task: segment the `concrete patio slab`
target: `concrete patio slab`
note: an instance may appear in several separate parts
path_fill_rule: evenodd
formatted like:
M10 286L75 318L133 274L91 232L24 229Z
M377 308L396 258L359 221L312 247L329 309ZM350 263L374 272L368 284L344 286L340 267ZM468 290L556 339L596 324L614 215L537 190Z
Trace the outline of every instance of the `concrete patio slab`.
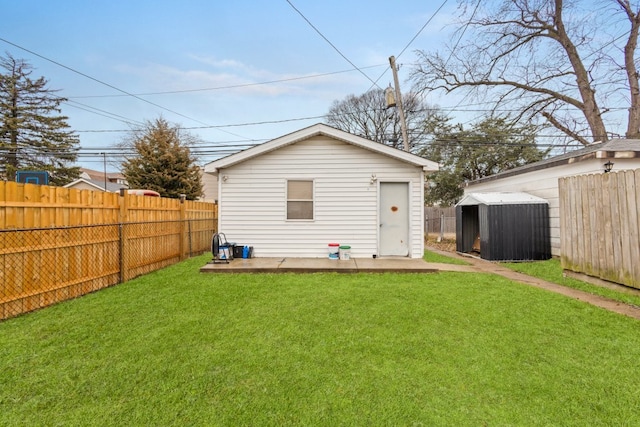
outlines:
M276 272L280 273L291 272L302 273L325 272L353 273L360 272L408 272L425 273L443 271L454 271L467 272L478 271L469 266L463 266L444 264L428 263L421 259L389 257L390 258L358 258L347 260L333 260L326 258L265 258L235 259L227 263L208 263L199 270L204 273L232 273L249 272L253 273L268 272Z

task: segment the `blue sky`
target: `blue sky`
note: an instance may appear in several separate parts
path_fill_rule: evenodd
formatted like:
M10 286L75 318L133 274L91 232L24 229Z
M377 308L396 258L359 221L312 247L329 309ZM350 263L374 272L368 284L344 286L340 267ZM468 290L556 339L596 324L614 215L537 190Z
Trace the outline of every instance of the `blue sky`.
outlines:
M202 140L202 150L222 152L220 147L259 142L277 137L321 121L333 101L367 91L381 75L378 85L385 88L392 80L388 59L392 54L398 57L401 87L409 89L407 78L417 50L434 50L447 41L456 7L455 1L442 1L401 0L392 2L375 0L341 1L290 0L294 6L345 56L363 72L358 71L310 26L286 0L256 1L143 0L81 1L20 0L3 2L2 11L4 17L0 35L0 50L27 61L35 68L33 76L44 76L52 88L71 101L62 108L72 128L80 134L82 150L79 164L101 170L102 160L96 153L102 150L115 153L114 145L122 139L131 125L162 116L172 123L191 128L190 132ZM446 99L430 99L430 103L447 106ZM213 160L216 155L201 155L200 163ZM401 52L419 31L418 36L400 57ZM122 93L134 94L148 102Z

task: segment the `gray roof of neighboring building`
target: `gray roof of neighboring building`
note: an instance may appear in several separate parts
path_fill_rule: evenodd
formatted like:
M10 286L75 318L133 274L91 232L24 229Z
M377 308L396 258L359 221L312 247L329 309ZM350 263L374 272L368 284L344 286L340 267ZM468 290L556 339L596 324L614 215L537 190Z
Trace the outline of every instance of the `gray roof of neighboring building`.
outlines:
M539 197L523 192L489 192L485 193L470 193L464 196L461 201L456 204L456 206L471 206L483 204L488 205L527 204L547 204L547 201Z
M104 181L100 181L91 179L80 178L64 186L67 187L71 187L80 182L84 182L93 186L97 187L96 190L104 190ZM119 192L121 188L128 188L127 185L117 183L107 182L106 185L108 192Z
M595 158L602 159L631 158L640 157L640 139L615 139L601 143L597 143L553 157L505 171L469 182L469 184L483 182L518 175L525 172L529 172L578 162Z

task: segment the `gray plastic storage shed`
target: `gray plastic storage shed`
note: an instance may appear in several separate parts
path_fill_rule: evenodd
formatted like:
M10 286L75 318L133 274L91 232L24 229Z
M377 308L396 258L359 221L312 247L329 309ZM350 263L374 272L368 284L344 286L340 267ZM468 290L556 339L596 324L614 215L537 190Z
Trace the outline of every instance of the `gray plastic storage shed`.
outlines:
M526 193L519 192L515 193L468 193L456 206L456 248L458 252L466 253L479 252L481 258L494 261L512 261L543 260L551 258L551 251L548 206L547 200Z

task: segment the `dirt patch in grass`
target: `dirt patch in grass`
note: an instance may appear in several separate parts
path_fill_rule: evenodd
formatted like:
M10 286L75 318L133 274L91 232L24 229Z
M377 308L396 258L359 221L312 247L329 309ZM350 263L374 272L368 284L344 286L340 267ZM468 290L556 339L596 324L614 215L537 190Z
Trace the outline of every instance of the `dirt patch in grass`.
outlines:
M446 237L440 241L437 237L432 236L428 236L425 240L426 246L442 251L447 252L456 252L456 243L455 239L447 238Z

